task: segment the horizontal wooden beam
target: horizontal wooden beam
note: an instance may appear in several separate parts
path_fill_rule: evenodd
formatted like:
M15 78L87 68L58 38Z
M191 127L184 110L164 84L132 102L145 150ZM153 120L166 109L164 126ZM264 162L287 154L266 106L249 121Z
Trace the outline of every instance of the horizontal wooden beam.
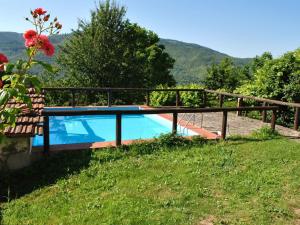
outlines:
M272 110L277 110L280 108L276 106L265 106L267 107L259 106L253 107L236 107L230 108L232 107L216 108L157 108L141 110L105 110L105 108L96 110L76 110L76 108L72 108L69 110L52 109L47 112L47 109L43 111L42 115L47 116L65 116L86 115L110 115L123 114L130 115L153 114L159 114L182 113L203 113L222 112L227 111L225 112L244 111L249 111Z
M300 103L296 103L284 102L282 101L269 99L257 97L251 96L247 96L239 94L230 93L217 91L205 89L204 88L205 92L206 92L215 94L228 96L238 98L249 99L254 100L260 102L264 102L278 105L282 105L292 107L300 107Z
M233 97L238 98L249 99L254 100L260 102L266 102L272 104L287 106L291 107L300 108L300 103L296 103L284 102L282 101L263 98L251 96L247 96L239 94L224 92L206 89L188 89L190 88L184 89L173 88L167 89L162 89L140 88L105 88L83 87L66 87L62 88L52 87L46 87L41 89L44 91L64 91L62 92L75 91L81 92L94 91L105 92L109 91L113 92L128 91L141 91L145 92L150 91L167 92L171 91L172 92L180 91L193 92L203 91L209 93L220 95Z
M182 88L176 89L178 88L161 89L137 88L105 88L81 87L68 87L64 88L48 87L44 87L46 88L42 88L42 90L47 91L78 91L82 92L87 91L101 91L105 92L110 91L114 92L127 91L145 91L143 92L152 91L166 92L170 91L174 92L179 91L185 91L189 92L199 91L203 91L203 89L193 89L185 88L187 89Z

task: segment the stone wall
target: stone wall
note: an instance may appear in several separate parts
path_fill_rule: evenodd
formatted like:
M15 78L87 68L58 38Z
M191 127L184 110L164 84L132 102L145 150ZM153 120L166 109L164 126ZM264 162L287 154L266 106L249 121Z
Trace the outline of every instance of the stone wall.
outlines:
M22 137L18 138L9 138L5 137L2 141L0 145L0 173L9 170L11 171L23 168L30 165L33 161L37 160L40 156L40 154L32 154L30 151L30 138L26 138Z

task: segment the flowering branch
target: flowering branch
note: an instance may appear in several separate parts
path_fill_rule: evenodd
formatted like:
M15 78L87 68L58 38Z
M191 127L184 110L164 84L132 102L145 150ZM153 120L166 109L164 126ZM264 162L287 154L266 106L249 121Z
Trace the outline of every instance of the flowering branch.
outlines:
M48 36L59 33L63 26L58 22L56 18L48 24L51 15L41 8L38 8L31 12L31 19L27 18L25 19L35 26L35 30L32 29L25 32L23 36L25 40L25 44L27 55L27 61L19 60L14 64L9 62L8 58L4 54L0 53L0 139L5 127L14 125L16 117L20 109L10 109L6 108L8 102L12 99L27 104L30 108L31 104L30 98L27 95L27 87L34 87L36 91L40 90L40 83L36 76L27 74L34 64L38 64L48 71L53 72L52 66L44 62L35 60L36 55L41 52L50 57L54 55L56 49L50 41Z

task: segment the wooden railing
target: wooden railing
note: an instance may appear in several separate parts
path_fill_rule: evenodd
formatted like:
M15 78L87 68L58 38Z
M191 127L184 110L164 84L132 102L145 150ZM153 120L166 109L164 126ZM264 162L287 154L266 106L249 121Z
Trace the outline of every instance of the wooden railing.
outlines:
M76 92L89 92L93 91L100 92L107 92L107 105L110 106L112 105L112 96L114 92L131 91L135 91L144 92L146 99L145 103L147 106L151 105L150 98L150 94L155 91L166 92L176 92L176 99L175 106L178 107L180 106L180 93L184 91L198 92L202 94L202 101L200 105L206 108L208 100L207 95L208 93L218 95L219 97L219 107L223 107L224 101L224 97L226 96L234 98L237 98L237 107L243 107L243 100L246 99L253 100L257 102L261 102L263 107L269 104L289 107L294 108L294 129L297 130L299 129L300 109L300 103L294 103L286 102L275 100L251 96L247 96L238 94L223 92L205 89L178 89L174 88L166 89L159 89L137 88L84 88L86 87L78 88L74 88L44 88L43 90L46 92L54 92L58 91L60 92L64 91L66 92L70 92L72 97L71 104L74 108L76 106L75 95ZM262 110L262 121L265 122L267 121L267 115L266 110ZM241 111L238 111L238 115L241 115Z
M177 133L178 115L180 113L203 113L222 112L223 114L221 136L222 140L226 138L227 126L227 122L228 112L241 111L257 111L266 110L272 111L272 115L271 126L272 130L275 130L276 121L276 117L279 107L273 106L266 106L264 107L260 106L255 107L243 107L229 108L225 107L221 108L158 108L142 110L85 110L87 111L73 109L69 110L58 110L52 109L48 111L46 109L43 113L44 119L43 129L44 127L44 136L43 134L44 142L44 152L48 153L50 149L50 135L49 116L67 116L90 115L116 115L116 146L122 145L122 115L130 115L153 114L173 114L172 127L172 132Z
M294 129L297 130L299 129L300 108L300 103L296 103L284 102L282 101L269 99L256 97L252 96L247 96L238 94L223 92L205 89L203 90L207 93L215 94L219 96L219 104L221 108L224 102L224 96L233 97L238 99L238 105L236 106L241 107L243 104L243 100L246 99L253 100L257 102L261 102L262 106L266 106L269 104L281 106L285 106L289 107L294 108ZM264 110L262 114L262 121L266 123L267 112Z
M158 92L176 92L176 100L175 104L177 107L180 106L180 92L186 91L194 92L198 92L203 93L204 89L178 89L174 88L166 89L159 89L139 88L82 88L76 88L70 87L72 88L43 88L44 92L58 92L56 91L63 92L70 92L72 97L71 104L74 108L76 106L75 95L76 92L106 92L107 94L107 106L111 106L112 104L111 102L112 96L114 92L131 91L138 91L144 93L146 97L146 101L145 103L148 107L150 104L150 96L151 92L157 91Z

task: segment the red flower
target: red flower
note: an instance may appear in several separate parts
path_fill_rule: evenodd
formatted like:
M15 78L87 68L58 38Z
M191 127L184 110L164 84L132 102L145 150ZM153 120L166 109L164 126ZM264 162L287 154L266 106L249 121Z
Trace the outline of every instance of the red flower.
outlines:
M34 10L33 14L38 15L43 15L47 13L47 11L46 11L42 8L38 8Z
M1 65L3 63L8 63L8 59L4 54L0 53L0 61Z
M0 77L0 89L2 89L4 85L4 83Z
M27 48L35 46L36 42L36 38L31 38L33 39L26 39L25 44L25 45Z
M38 38L39 44L43 45L42 46L46 44L47 43L49 43L49 39L48 36L44 35L39 35Z
M46 45L49 41L48 37L45 35L41 35L37 36L34 36L34 37L30 39L26 39L25 44L26 47L32 47L36 46L39 49L43 49L44 45Z
M46 42L48 43L45 43L42 49L45 54L46 55L50 57L54 55L55 51L55 49L51 42Z
M55 49L53 45L49 40L49 38L45 35L33 35L33 32L31 31L29 32L29 31L24 34L24 38L25 36L25 34L30 33L26 37L32 37L30 38L25 38L25 45L28 48L32 47L36 47L37 49L41 50L48 56L53 56ZM30 35L32 34L33 36Z
M23 36L25 40L32 39L35 37L36 37L37 33L37 32L33 30L29 30L25 32Z
M0 64L0 73L4 71L4 64ZM1 81L1 77L0 79Z

